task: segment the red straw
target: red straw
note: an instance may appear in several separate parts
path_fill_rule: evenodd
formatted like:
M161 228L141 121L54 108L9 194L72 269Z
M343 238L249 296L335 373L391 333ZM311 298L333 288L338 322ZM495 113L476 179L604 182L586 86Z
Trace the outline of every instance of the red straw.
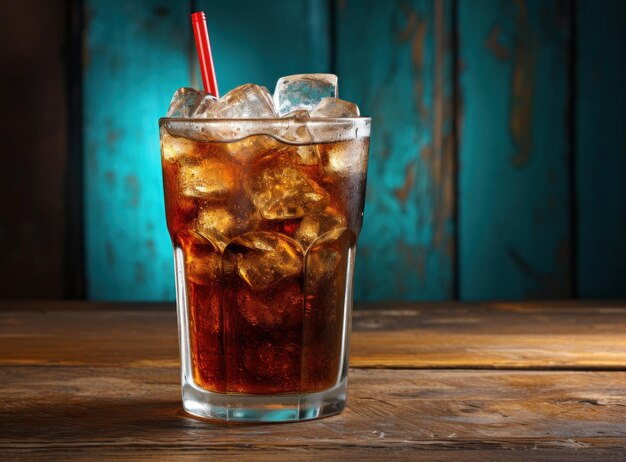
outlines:
M196 12L191 15L192 26L193 28L199 62L203 83L204 91L219 99L219 94L212 57L205 15L204 12Z

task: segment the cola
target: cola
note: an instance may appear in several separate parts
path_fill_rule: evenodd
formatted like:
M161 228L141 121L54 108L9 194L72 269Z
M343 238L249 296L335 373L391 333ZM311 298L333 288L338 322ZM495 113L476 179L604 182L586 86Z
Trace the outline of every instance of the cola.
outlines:
M369 139L369 120L346 122L341 125L313 120L295 120L289 123L253 122L224 131L225 121L178 122L165 119L161 123L161 148L167 224L175 251L178 301L185 311L187 332L182 345L184 361L189 361L193 385L208 392L258 395L315 393L336 387L346 379L355 248L362 223Z

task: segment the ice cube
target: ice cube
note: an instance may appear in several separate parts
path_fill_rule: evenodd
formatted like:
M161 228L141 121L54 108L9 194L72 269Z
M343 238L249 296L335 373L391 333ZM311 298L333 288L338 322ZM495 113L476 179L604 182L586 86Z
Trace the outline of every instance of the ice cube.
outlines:
M238 230L237 222L234 216L227 210L221 207L211 208L202 209L198 214L193 229L196 233L207 239L222 251L226 246L235 236Z
M236 141L222 144L224 147L234 159L240 162L248 162L266 155L273 153L277 153L285 149L285 145L279 142L275 138L265 135L255 135Z
M271 118L278 117L274 109L271 96L266 88L252 84L245 84L230 91L216 102L207 113L208 118L228 118L232 119L241 118Z
M360 138L345 142L328 144L324 146L324 151L321 156L324 170L327 174L343 176L353 174L364 175L367 169L367 157L369 141L367 138Z
M317 144L301 144L299 145L293 145L291 150L295 151L296 158L296 162L301 165L317 165L320 159L319 148ZM299 125L297 124L291 128L291 138L298 143L309 143L313 141L313 136L306 125Z
M194 156L198 153L198 145L193 141L185 138L172 136L166 132L162 132L161 139L161 150L163 158L168 162L175 163L184 156L186 158Z
M252 325L261 327L268 330L280 326L284 328L292 327L301 322L304 308L304 295L299 283L293 280L284 286L284 284L273 290L258 292L248 288L239 289L237 296L237 302L241 315Z
M301 124L305 119L309 118L309 114L307 110L295 110L283 117L287 118L294 118L294 124L289 126L283 135L287 140L299 143L312 143L313 137L307 125ZM291 147L297 157L296 162L301 165L317 165L320 159L319 148L316 144L299 144Z
M316 107L310 111L310 117L316 117L339 118L346 117L358 117L360 113L358 106L353 103L336 98L323 98Z
M282 118L305 119L310 118L310 114L309 110L305 109L295 109L283 115L281 115L281 119Z
M310 110L318 104L324 97L337 97L337 76L332 74L300 74L282 77L278 80L274 94L274 107L281 116L298 109Z
M346 218L338 211L332 207L328 207L322 212L304 217L295 235L295 239L302 244L303 248L308 248L314 241L323 236L327 236L331 239L337 238L339 234L343 231L347 225Z
M317 145L294 145L282 142L268 135L253 135L240 140L222 144L224 148L237 162L247 163L268 156L287 156L293 158L297 164L304 165L317 165L320 161L320 157L319 150Z
M236 190L237 182L237 172L235 168L231 163L214 158L206 158L197 163L182 164L180 168L180 182L183 195L208 200L218 200L226 198Z
M221 270L221 256L213 245L207 241L206 244L198 244L190 246L187 251L185 256L186 264L186 278L195 284L204 285L214 285L219 283Z
M205 94L195 109L191 112L191 118L209 118L209 111L216 102L218 100L214 96L209 94Z
M261 171L258 176L249 178L247 187L252 197L252 201L262 217L269 220L298 218L321 211L328 205L328 194L316 183L293 166L279 164L267 168Z
M306 271L307 279L306 284L307 296L312 295L316 296L323 292L328 292L333 290L339 269L340 269L341 257L340 253L334 248L325 246L315 246L307 256L306 263Z
M297 243L285 236L277 233L267 232L251 232L237 238L233 242L237 249L236 262L239 276L254 290L263 290L275 286L285 279L301 274L303 262L303 252Z
M197 107L203 100L206 93L197 90L192 88L180 88L173 95L166 117L177 118L189 118Z
M296 160L298 164L307 166L316 165L320 162L320 157L319 150L317 145L303 145L295 147L295 153L297 156Z

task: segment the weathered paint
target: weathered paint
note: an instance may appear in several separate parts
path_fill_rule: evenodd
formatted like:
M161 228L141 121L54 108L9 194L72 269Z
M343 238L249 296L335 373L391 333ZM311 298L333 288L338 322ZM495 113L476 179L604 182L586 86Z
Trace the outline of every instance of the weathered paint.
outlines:
M512 2L459 0L458 15L460 112L459 117L459 283L461 299L564 297L571 294L568 165L567 103L568 15L563 3L534 0Z
M362 114L372 117L372 133L368 174L368 187L363 228L359 241L356 268L356 298L362 300L393 299L415 300L422 299L445 299L453 296L454 227L453 213L454 207L452 117L452 58L451 49L452 1L415 0L404 2L369 1L339 1L337 8L337 72L340 78L340 96L359 104Z
M140 2L85 0L86 26L84 48L85 53L84 88L85 212L87 290L89 299L151 300L174 299L172 250L165 224L157 120L164 113L172 93L176 88L190 83L188 56L190 36L188 25L189 2L169 2L162 0L152 0Z
M579 295L583 297L626 297L626 130L624 112L626 105L626 3L621 0L606 0L601 2L578 1L577 30L578 59L576 69L576 120L575 125L577 156L576 175L578 211L578 283Z

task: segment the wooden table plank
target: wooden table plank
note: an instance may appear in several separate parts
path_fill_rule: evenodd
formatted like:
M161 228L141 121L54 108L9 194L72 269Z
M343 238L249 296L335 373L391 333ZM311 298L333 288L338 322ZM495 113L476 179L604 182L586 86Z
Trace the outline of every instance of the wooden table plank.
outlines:
M229 462L236 461L273 462L284 460L291 462L315 461L366 461L370 462L391 461L434 462L529 462L552 462L566 460L570 462L623 462L623 448L595 448L591 451L587 450L567 450L551 448L512 449L439 449L419 448L419 450L398 448L350 448L349 452L339 449L324 449L323 452L316 448L309 448L243 449L207 450L203 448L160 448L156 450L149 448L111 448L91 447L77 451L73 449L47 449L40 452L29 450L11 450L6 453L6 457L0 456L0 460L17 460L54 462L107 460L124 461L146 461L163 460L180 462L185 461L197 462L209 458L211 462Z
M94 454L92 450L107 452L122 451L131 455L175 456L177 452L200 451L205 455L239 452L247 460L267 460L277 456L323 454L328 449L340 454L356 448L381 455L389 452L397 458L411 459L417 452L439 450L525 451L552 450L561 455L574 449L589 456L598 454L589 450L604 449L606 454L618 454L626 444L626 422L623 417L626 401L626 372L385 370L357 369L350 371L348 410L338 416L322 420L293 424L228 425L204 421L185 415L181 409L178 370L174 368L0 367L0 453L18 455L28 449L28 454Z
M357 368L492 368L515 369L607 369L626 370L626 302L580 302L544 303L525 303L462 304L450 303L414 305L399 303L372 305L369 310L357 310L354 315L351 356L351 366ZM96 304L92 302L72 303L73 311L60 311L61 304L0 302L0 365L47 365L145 367L175 367L179 363L175 313L172 305L156 304ZM109 309L90 312L92 306ZM129 310L130 306L143 309Z
M115 458L122 460L193 460L209 457L213 460L342 460L358 458L366 461L389 460L479 461L500 460L623 460L626 443L626 388L626 356L625 352L626 302L578 302L465 304L449 303L415 305L393 303L355 312L353 344L348 406L343 414L318 421L290 424L229 425L197 419L185 414L181 409L175 315L172 304L108 304L89 302L8 302L0 302L0 460L86 460ZM625 370L450 370L463 367L526 369L600 367Z

